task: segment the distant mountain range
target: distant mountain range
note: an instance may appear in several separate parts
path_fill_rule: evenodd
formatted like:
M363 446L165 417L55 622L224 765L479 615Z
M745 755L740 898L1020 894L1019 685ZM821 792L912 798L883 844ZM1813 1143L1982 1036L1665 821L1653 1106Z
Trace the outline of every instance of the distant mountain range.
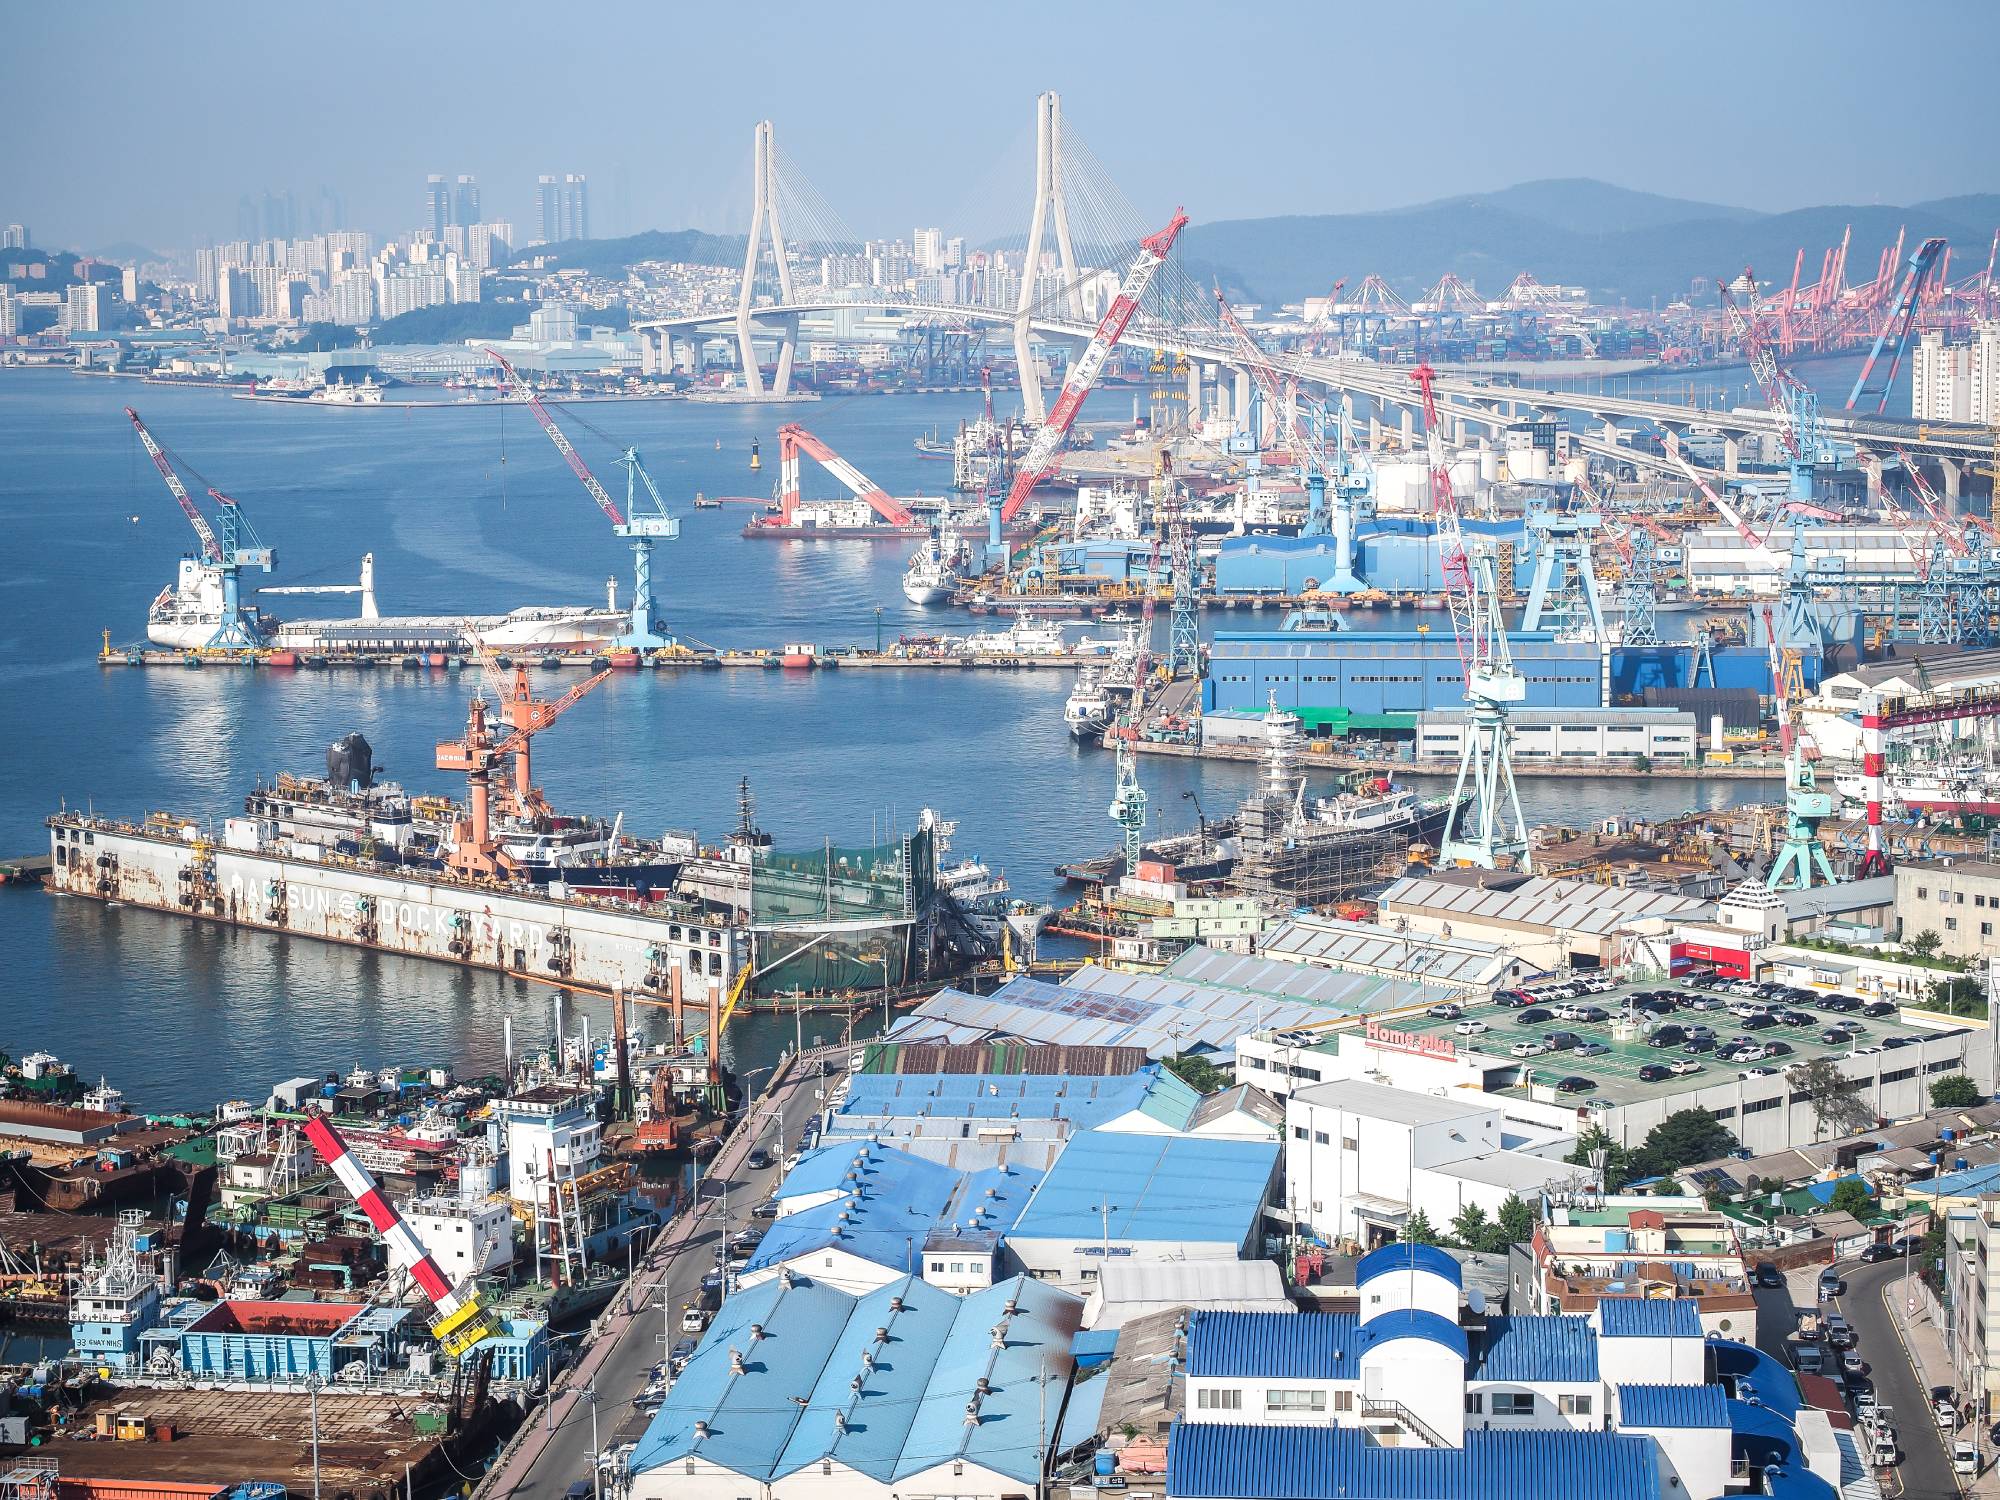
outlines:
M1190 260L1227 268L1241 293L1268 306L1326 294L1336 278L1348 278L1347 296L1372 271L1406 296L1416 296L1450 271L1495 298L1524 270L1545 283L1585 286L1594 299L1641 306L1683 295L1695 276L1713 277L1752 266L1761 280L1789 282L1795 253L1806 249L1805 280L1817 277L1822 249L1835 245L1851 224L1850 281L1873 276L1880 249L1894 243L1899 227L1907 226L1906 251L1926 235L1944 235L1955 247L1953 279L1983 267L2000 212L2000 194L1971 194L1901 207L1832 205L1773 214L1643 193L1590 179L1559 179L1373 213L1239 219L1189 226L1177 250Z

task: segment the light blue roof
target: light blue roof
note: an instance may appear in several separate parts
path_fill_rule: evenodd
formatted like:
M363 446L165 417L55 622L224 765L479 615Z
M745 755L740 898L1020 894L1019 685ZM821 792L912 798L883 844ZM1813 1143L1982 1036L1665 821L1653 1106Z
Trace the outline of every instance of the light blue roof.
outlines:
M1693 1302L1679 1298L1658 1299L1628 1296L1606 1296L1599 1299L1598 1313L1602 1337L1652 1337L1701 1338L1704 1334Z
M1380 1313L1360 1324L1357 1341L1364 1355L1376 1346L1404 1339L1419 1339L1439 1344L1455 1353L1462 1362L1469 1356L1466 1334L1458 1325L1433 1312L1424 1310L1403 1308Z
M2000 1190L2000 1163L1937 1175L1929 1180L1909 1183L1909 1192L1928 1198L1949 1197L1975 1197Z
M1164 1108L1184 1125L1202 1096L1158 1063L1129 1074L1109 1077L1019 1074L856 1074L850 1079L845 1097L833 1113L830 1125L836 1129L850 1121L920 1117L935 1119L1068 1120L1079 1128L1091 1128L1143 1107L1151 1115Z
M631 1464L638 1473L693 1456L768 1484L826 1459L887 1484L960 1457L1032 1486L1041 1470L1039 1415L1057 1409L1070 1371L1069 1345L1080 1320L1081 1299L1025 1277L959 1298L911 1277L856 1298L801 1277L765 1283L730 1296L640 1440ZM966 1404L981 1378L989 1382L974 1423L966 1421ZM742 1371L732 1370L732 1350L742 1354ZM1004 1322L997 1348L993 1328Z
M833 1247L900 1271L919 1271L926 1236L934 1229L954 1229L969 1233L1005 1234L1042 1174L1016 1165L966 1172L894 1148L868 1147L865 1164L855 1168L855 1150L843 1150L834 1164L841 1169L836 1185L843 1195L773 1220L744 1270L748 1274L785 1264L799 1256ZM814 1163L814 1180L825 1180L827 1174ZM808 1166L804 1159L786 1181Z
M1625 1384L1618 1387L1618 1419L1621 1427L1722 1429L1730 1425L1726 1394L1721 1385L1701 1384L1669 1385L1644 1384Z
M1658 1493L1653 1441L1644 1437L1585 1430L1467 1431L1462 1448L1378 1447L1368 1443L1358 1428L1176 1421L1168 1443L1167 1494L1178 1500L1491 1500L1497 1496L1534 1496L1536 1500L1626 1500Z
M1585 1317L1578 1315L1519 1315L1489 1317L1484 1332L1473 1341L1468 1372L1469 1379L1513 1383L1574 1383L1595 1381L1600 1377L1596 1335Z
M1355 1267L1357 1287L1364 1286L1375 1277L1394 1271L1419 1270L1436 1274L1458 1287L1463 1285L1463 1270L1461 1264L1447 1252L1435 1246L1399 1241L1384 1245L1361 1257Z
M1236 1246L1248 1244L1260 1218L1280 1150L1277 1141L1247 1141L1086 1131L1074 1135L1013 1226L1014 1238L1068 1239L1083 1244L1138 1241L1213 1242Z

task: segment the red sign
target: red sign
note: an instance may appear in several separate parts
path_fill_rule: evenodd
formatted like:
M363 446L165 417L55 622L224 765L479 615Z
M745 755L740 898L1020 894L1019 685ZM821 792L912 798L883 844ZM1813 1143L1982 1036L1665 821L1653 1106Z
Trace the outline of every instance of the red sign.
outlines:
M1373 1045L1447 1059L1454 1059L1456 1054L1455 1042L1448 1038L1388 1028L1370 1019L1365 1025L1365 1038Z

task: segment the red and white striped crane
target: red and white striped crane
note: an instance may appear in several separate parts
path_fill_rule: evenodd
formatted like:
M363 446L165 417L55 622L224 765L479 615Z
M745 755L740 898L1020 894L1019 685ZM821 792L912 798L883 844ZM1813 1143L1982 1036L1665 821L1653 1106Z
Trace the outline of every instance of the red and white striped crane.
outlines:
M134 409L127 406L124 410L136 430L144 447L199 538L204 558L210 563L220 563L223 559L222 547L209 524L198 509L162 449Z
M779 504L782 523L791 525L801 497L800 451L810 455L893 527L913 525L916 519L911 511L800 424L792 423L779 428L780 450Z
M1067 372L1060 395L1019 464L1015 478L1001 510L1002 522L1011 521L1025 504L1035 487L1056 472L1056 458L1083 404L1181 230L1189 220L1179 208L1167 226L1140 241L1140 252L1131 263L1117 296L1100 321L1086 349ZM1032 276L1032 267L1023 272Z
M459 1357L501 1331L470 1280L454 1286L326 1117L315 1115L306 1120L303 1131L319 1156L359 1205L386 1246L392 1266L409 1274L430 1302L436 1314L430 1325L433 1336L450 1356Z

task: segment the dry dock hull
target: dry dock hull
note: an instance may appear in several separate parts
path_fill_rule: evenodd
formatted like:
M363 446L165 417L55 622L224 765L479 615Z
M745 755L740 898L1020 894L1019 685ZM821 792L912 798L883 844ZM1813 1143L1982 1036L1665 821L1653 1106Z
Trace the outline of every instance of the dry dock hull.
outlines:
M566 901L500 887L442 883L260 852L211 847L100 820L70 817L51 820L53 868L44 883L50 891L408 956L607 990L616 985L661 996L679 992L690 1006L707 1006L711 988L726 994L748 941L740 929L690 922L685 913L651 913L604 901Z

